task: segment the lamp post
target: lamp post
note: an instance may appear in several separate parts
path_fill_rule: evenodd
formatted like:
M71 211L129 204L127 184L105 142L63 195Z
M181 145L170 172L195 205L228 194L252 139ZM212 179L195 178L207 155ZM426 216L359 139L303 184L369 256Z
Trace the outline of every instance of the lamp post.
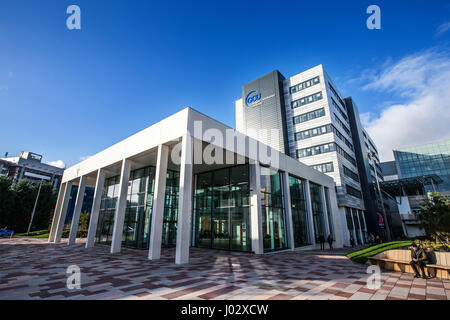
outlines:
M33 209L31 216L30 222L27 231L27 235L28 237L31 228L37 205L41 189L42 183L42 178L39 184L39 187L37 195L35 201Z
M373 155L373 151L369 151L369 156L373 163L374 167L376 182L379 195L381 204L385 227L387 232L387 240L390 241L391 241L391 234L390 229L385 210L383 201L382 194L378 178L377 170L376 165L376 161L374 156Z

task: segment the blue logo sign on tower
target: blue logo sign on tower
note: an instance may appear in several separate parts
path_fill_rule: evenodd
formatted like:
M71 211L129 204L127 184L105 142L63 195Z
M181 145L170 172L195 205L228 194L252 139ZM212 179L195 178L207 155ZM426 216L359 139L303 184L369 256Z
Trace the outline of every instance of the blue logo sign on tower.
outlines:
M252 104L261 100L261 94L256 92L256 90L251 90L247 95L245 99L245 102L246 106L250 106Z

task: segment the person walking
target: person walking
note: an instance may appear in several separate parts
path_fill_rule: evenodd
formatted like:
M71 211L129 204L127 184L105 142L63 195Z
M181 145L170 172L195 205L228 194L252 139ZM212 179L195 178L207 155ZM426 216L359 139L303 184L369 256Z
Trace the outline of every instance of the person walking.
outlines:
M325 238L323 234L324 233L320 233L318 240L319 240L320 246L320 250L324 250L325 248L324 249L325 245Z
M355 242L353 236L350 236L350 243L353 249L355 246Z
M421 270L423 275L422 277L423 279L427 279L427 277L424 268L426 264L428 259L426 254L423 249L418 247L419 246L415 243L412 244L411 253L411 260L410 264L413 269L415 273L415 278L420 278L420 273L417 267L418 266L419 266Z
M375 238L373 234L371 232L369 236L369 241L371 245L374 245L375 243Z
M327 240L329 244L330 250L333 249L333 238L331 234L329 234L327 238Z

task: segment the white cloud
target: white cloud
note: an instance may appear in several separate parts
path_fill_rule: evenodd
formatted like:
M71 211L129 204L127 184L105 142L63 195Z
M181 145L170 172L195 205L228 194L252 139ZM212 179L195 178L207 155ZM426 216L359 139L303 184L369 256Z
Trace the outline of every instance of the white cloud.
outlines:
M393 160L392 150L396 148L423 144L441 140L450 139L450 53L445 51L429 50L422 53L408 56L393 64L379 70L373 81L365 86L364 90L375 90L394 93L404 98L403 102L386 106L378 117L371 114L362 114L362 120L367 130L377 145L382 161Z
M435 36L438 37L442 35L448 31L450 30L450 21L442 24L437 28Z
M55 161L48 161L47 164L63 169L67 168L66 167L66 165L62 160L59 160Z
M92 156L82 156L81 158L80 156L80 161L83 161L91 157Z

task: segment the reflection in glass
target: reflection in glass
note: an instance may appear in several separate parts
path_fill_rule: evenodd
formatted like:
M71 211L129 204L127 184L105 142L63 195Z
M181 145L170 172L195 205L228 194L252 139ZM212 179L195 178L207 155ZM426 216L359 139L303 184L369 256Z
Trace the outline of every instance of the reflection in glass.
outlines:
M266 167L261 167L260 179L261 183L261 194L262 216L263 240L265 251L277 250L286 248L287 246L285 227L285 222L283 200L282 183L281 174L278 172Z
M311 244L309 232L309 227L307 209L305 190L305 182L298 178L289 175L289 181L291 204L292 218L293 222L294 240L294 246L297 247L303 246Z
M310 182L311 203L313 216L314 232L316 238L316 242L319 243L319 236L322 235L326 238L324 220L323 204L321 191L321 187L318 185Z
M194 208L194 219L195 223L194 230L195 235L193 244L199 247L223 249L229 250L250 251L251 247L249 230L249 182L248 165L241 165L233 167L222 169L196 175L196 180Z

